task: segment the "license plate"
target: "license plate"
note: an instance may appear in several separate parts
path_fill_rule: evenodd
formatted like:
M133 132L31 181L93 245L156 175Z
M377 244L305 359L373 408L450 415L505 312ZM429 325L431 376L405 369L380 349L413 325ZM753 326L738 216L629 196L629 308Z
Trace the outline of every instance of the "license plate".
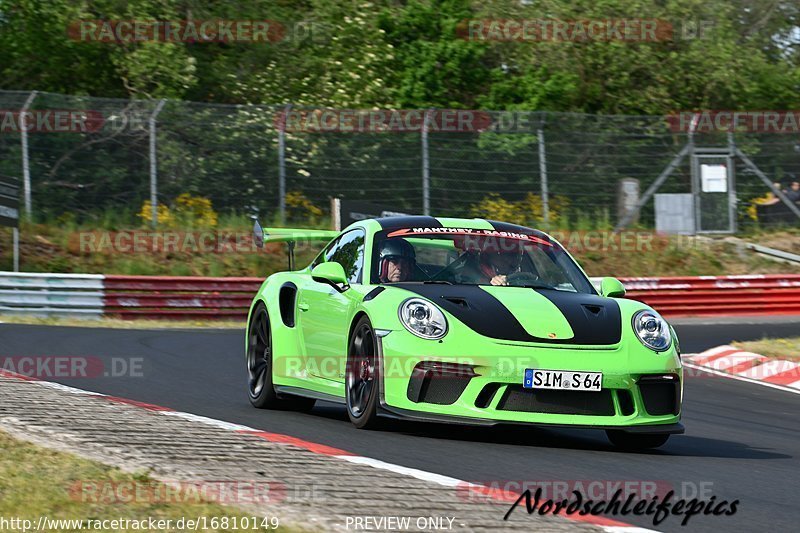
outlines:
M531 389L550 389L567 390L590 391L601 391L602 379L602 373L598 372L580 372L532 369L526 369L524 374L523 387Z

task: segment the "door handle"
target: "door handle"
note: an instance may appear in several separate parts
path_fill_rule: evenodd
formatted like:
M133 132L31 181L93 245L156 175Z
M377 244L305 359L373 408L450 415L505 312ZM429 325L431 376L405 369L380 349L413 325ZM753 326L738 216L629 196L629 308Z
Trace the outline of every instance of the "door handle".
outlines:
M300 309L302 311L307 311L309 310L309 306L308 303L304 302L299 302L298 305L298 309Z

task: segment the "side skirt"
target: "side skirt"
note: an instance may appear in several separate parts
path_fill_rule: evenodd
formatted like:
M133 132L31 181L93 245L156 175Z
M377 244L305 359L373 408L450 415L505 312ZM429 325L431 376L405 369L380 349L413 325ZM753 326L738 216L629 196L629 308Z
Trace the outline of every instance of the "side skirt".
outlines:
M321 392L291 386L279 385L275 385L274 390L278 396L290 395L291 396L297 396L309 398L341 404L345 404L345 399L337 396Z

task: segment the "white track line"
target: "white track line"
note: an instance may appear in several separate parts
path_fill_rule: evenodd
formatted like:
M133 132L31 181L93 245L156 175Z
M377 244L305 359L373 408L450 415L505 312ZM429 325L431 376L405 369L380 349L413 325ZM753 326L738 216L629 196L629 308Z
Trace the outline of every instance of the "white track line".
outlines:
M43 386L53 389L73 394L85 395L98 396L106 396L106 395L99 393L84 390L64 385L60 383L35 380L33 381Z
M220 429L232 431L242 431L257 432L259 430L246 426L206 417L190 413L177 411L158 411L159 414L176 417L195 422Z
M642 527L630 526L599 526L610 533L651 533L656 530L650 529L646 529Z
M453 488L458 487L467 487L469 483L458 479L425 471L394 464L367 457L357 456L340 455L336 457L352 463L369 466L375 468L385 470L404 475L425 481L432 482L444 486Z

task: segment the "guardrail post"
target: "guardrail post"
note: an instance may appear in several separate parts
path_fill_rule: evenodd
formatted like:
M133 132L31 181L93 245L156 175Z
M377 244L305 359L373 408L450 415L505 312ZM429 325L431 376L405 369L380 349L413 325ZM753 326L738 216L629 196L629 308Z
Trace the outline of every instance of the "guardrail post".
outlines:
M30 165L28 139L26 121L26 114L33 102L38 92L34 90L30 94L26 100L21 110L19 119L21 139L22 165L23 175L23 193L26 218L30 220L32 212L31 190Z
M151 214L151 224L153 228L157 227L158 206L157 189L157 143L156 138L157 134L156 125L156 119L166 102L166 99L161 99L158 103L155 109L148 120L149 126L149 143L150 175L150 192Z

